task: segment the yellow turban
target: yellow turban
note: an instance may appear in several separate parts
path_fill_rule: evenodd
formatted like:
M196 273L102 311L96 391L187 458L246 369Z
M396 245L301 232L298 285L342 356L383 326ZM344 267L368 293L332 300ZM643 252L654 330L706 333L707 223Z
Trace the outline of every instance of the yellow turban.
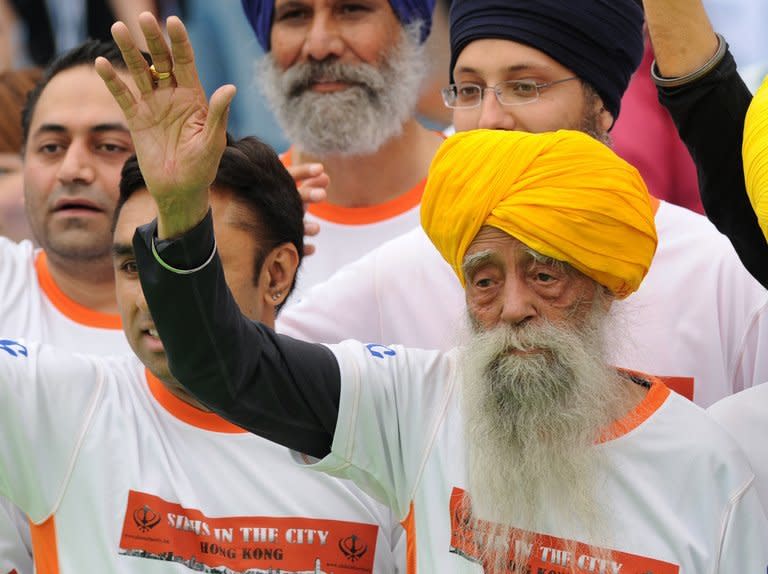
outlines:
M746 186L749 197L757 216L761 228L768 241L768 76L756 94L748 110L745 122L743 147L742 148Z
M609 148L583 133L568 131L539 134L493 130L475 130L454 135L444 142L432 162L421 206L421 222L426 232L443 257L450 263L463 284L462 262L467 249L482 226L487 225L500 229L541 254L566 262L623 298L637 290L651 263L657 242L653 212L646 187L637 170L614 154Z

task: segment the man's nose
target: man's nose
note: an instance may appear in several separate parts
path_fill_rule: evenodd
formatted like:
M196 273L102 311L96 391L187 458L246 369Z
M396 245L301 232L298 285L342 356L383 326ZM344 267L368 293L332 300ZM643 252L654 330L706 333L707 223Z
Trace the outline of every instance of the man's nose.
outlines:
M507 106L503 106L498 100L496 94L493 89L489 87L484 89L482 100L480 104L480 114L478 120L478 128L483 129L491 129L514 130L516 125L514 116L510 111Z
M61 162L58 172L58 178L61 183L66 184L78 183L81 184L89 184L93 182L95 175L95 171L87 145L84 142L72 141L68 147Z
M306 58L321 61L331 57L340 57L344 49L344 42L338 24L334 23L332 17L321 13L314 16L303 46L303 54Z
M533 319L538 315L537 308L535 304L535 295L526 282L524 278L513 275L505 280L502 296L503 298L502 305L501 320L506 323L512 325L521 325Z

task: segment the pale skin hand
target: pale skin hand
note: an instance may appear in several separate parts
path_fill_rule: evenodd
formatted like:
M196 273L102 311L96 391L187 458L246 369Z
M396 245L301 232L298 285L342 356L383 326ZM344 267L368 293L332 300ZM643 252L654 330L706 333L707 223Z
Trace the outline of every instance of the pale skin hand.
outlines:
M139 15L139 23L157 72L173 71L173 77L153 82L149 67L139 51L125 24L118 22L112 26L112 35L121 51L134 85L130 89L105 58L98 58L94 66L124 113L131 133L138 161L148 189L158 205L158 237L162 239L180 236L198 224L208 211L208 189L214 179L226 142L227 111L236 91L233 85L222 86L207 100L196 70L192 47L184 25L177 17L170 17L165 24L172 43L169 47L154 16L146 12Z

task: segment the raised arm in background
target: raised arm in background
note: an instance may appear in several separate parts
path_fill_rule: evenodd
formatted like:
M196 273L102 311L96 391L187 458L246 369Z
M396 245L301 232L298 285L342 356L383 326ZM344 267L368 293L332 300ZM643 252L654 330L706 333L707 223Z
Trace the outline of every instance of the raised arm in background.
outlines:
M133 240L144 293L163 343L172 372L192 394L213 410L250 431L296 450L319 457L329 453L338 411L340 378L337 361L327 348L276 335L271 329L244 318L229 291L215 247L207 195L225 146L227 111L236 91L232 85L222 86L207 100L196 71L192 48L181 20L172 16L166 23L171 46L166 43L156 18L145 12L138 19L155 67L150 69L139 52L126 26L118 21L111 30L128 67L133 84L130 88L105 59L97 59L96 69L125 113L146 185L158 205L158 222L141 228Z
M696 163L703 206L708 217L716 227L730 239L743 264L762 285L768 287L768 247L746 193L741 148L743 139L744 119L752 96L737 72L734 60L712 27L701 0L643 0L650 35L656 57L656 71L660 102L670 111L679 133Z

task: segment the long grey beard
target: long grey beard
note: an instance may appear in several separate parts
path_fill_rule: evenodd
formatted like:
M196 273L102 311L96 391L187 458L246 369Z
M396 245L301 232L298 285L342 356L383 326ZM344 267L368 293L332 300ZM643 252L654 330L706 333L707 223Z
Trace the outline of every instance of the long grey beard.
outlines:
M383 58L379 65L363 64L344 64L332 59L297 64L281 71L269 53L257 64L262 80L262 90L269 105L289 139L301 149L316 156L339 155L365 155L374 153L386 142L402 133L403 125L414 113L426 67L423 48L419 42L420 22L404 27L398 42ZM351 85L343 90L331 93L314 93L309 87L319 79L345 82Z
M595 308L586 326L575 332L549 324L519 327L504 326L475 335L464 352L462 406L465 418L468 454L468 484L474 516L498 526L490 539L507 540L515 529L533 532L551 531L554 524L560 532L586 532L590 540L603 542L609 526L597 495L601 470L605 462L595 444L602 430L622 414L626 386L620 382L617 373L605 364L602 328L605 323L605 313ZM485 548L489 555L486 559L507 558L504 548ZM534 351L528 354L510 354L511 350ZM518 556L518 569L528 561Z

